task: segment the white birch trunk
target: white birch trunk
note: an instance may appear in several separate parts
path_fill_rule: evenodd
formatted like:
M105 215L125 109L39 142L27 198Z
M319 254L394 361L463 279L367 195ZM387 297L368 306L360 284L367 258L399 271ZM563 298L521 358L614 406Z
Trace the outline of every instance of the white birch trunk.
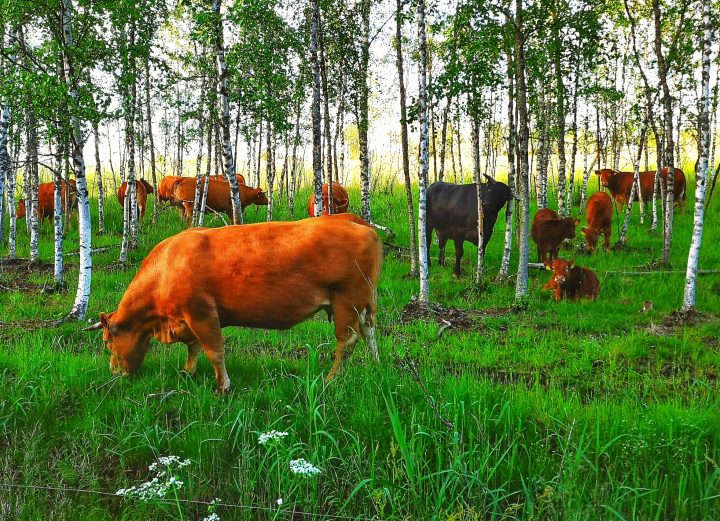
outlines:
M472 128L473 152L474 165L473 166L473 174L476 191L477 213L477 229L478 239L477 262L475 279L478 284L482 281L484 267L483 235L484 213L482 203L482 189L480 169L480 153L479 149L480 135L480 125L476 117L472 117Z
M618 243L624 246L627 242L627 233L632 212L633 202L636 195L639 195L639 199L642 200L642 194L640 190L640 161L642 157L642 151L644 147L646 134L646 123L644 123L641 133L638 147L638 151L633 163L634 167L634 175L633 182L630 193L629 200L625 208L623 224L618 239Z
M508 162L508 186L511 190L514 196L515 192L514 188L515 182L515 164L516 132L514 114L514 89L512 52L508 49L507 54L507 77L508 99L508 146L507 150ZM499 276L503 278L509 278L510 258L512 249L513 233L513 210L515 198L511 197L506 206L506 216L504 246L503 254Z
M584 211L587 197L587 193L590 171L588 167L589 139L589 112L586 108L586 112L584 120L583 141L583 179L580 197L580 211Z
M420 63L418 100L419 108L420 130L419 191L418 228L419 262L419 276L420 280L419 297L419 303L426 306L429 302L429 269L428 264L429 252L426 229L427 215L427 192L429 167L428 162L428 123L427 90L426 80L427 76L427 50L425 20L425 0L419 0L417 7L417 19L419 42Z
M10 209L14 204L14 195L9 192L9 182L11 175L11 161L8 149L10 114L10 106L6 99L0 110L0 244L4 243L4 219L5 211L4 207L6 186L8 186L8 205L10 212L14 212L14 207ZM12 45L16 37L16 31L12 30L10 34L8 43ZM15 63L15 56L11 54L8 58L10 62ZM4 44L4 41L0 40L0 44Z
M320 16L319 11L319 0L313 0L312 5L311 35L310 48L313 87L312 112L313 154L312 166L313 170L314 204L314 215L318 216L322 215L322 179L323 175L322 154L321 115L321 85L318 50L318 42L319 20Z
M708 176L708 160L710 153L710 126L709 122L710 100L709 86L710 82L710 61L712 46L712 29L710 15L710 0L703 0L703 20L704 30L702 46L702 92L700 104L699 121L700 142L701 146L699 170L696 174L696 181L695 204L693 233L689 251L682 311L687 312L694 309L696 300L696 287L698 264L703 232L704 218L705 194Z
M98 200L99 222L98 233L105 233L105 220L104 199L105 197L103 183L101 165L99 146L99 130L98 125L96 122L93 129L94 133L95 156L96 166L95 168L96 172L96 180L98 188Z
M63 214L62 195L63 185L61 173L62 167L64 162L65 150L63 146L59 144L56 159L55 171L53 172L54 184L54 191L53 195L54 211L53 219L54 225L54 281L57 288L63 283Z
M220 0L212 0L213 10L215 14L217 26L216 43L216 50L218 69L218 79L221 110L221 121L223 141L223 153L225 165L225 170L230 186L231 198L233 210L233 224L243 224L243 217L238 182L236 175L232 147L230 128L230 113L228 97L227 70L225 59L223 30L224 26L221 15Z
M268 222L273 220L273 200L275 179L274 157L272 139L272 125L268 120L267 139L266 143L267 145L267 159L266 172L267 194L268 201L267 216L267 220Z
M91 246L92 228L89 200L83 152L85 141L83 134L82 123L75 113L71 118L72 131L71 139L73 150L73 161L76 178L76 185L78 198L79 244L79 267L78 286L74 303L69 315L78 320L85 318L90 296L92 268ZM73 11L72 0L64 0L63 23L63 29L65 48L73 48L72 26L73 22ZM70 95L77 103L78 93L74 82L77 76L69 53L63 53L63 58Z
M530 203L528 157L528 123L526 93L524 41L522 11L522 0L515 0L516 10L516 18L514 26L516 65L518 115L518 145L519 167L518 177L521 201L520 222L519 255L515 294L516 301L521 301L526 298L528 291L528 273L530 222Z
M368 142L369 118L369 89L368 85L369 63L370 29L370 0L361 0L362 23L360 49L360 70L358 130L361 188L361 218L371 223L370 190L370 162Z
M28 172L27 178L29 185L29 206L26 206L26 220L28 221L30 229L30 257L31 261L35 261L39 260L39 251L38 247L39 237L38 200L39 182L38 161L37 122L33 109L29 110L28 125L27 160L25 168Z

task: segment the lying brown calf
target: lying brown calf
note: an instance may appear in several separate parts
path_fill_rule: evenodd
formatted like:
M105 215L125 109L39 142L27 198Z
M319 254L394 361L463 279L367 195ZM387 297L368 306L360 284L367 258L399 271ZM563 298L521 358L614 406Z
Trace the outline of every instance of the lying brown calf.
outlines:
M552 261L552 267L553 275L543 288L554 291L554 299L559 302L563 297L573 301L583 298L589 298L594 300L599 294L600 286L597 277L593 271L587 268L583 268L575 265L573 260L568 261L564 259L559 258Z

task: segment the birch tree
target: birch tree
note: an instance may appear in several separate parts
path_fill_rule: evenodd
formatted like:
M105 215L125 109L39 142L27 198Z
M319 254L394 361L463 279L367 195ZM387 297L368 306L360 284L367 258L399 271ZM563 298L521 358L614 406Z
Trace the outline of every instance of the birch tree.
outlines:
M689 251L683 302L681 310L686 313L694 309L696 300L697 274L700 250L702 242L704 220L705 196L709 168L708 161L710 154L710 81L710 62L713 39L713 34L711 22L711 0L702 0L703 22L702 53L702 65L701 96L698 119L699 124L700 144L699 172L696 172L696 184L694 218L692 238Z
M319 0L312 0L312 11L310 43L310 52L313 89L312 112L313 155L312 157L314 188L315 217L322 215L322 206L323 202L322 193L322 179L323 173L321 123L321 87L320 72L318 50L318 34L320 21ZM329 185L328 189L329 191L333 188Z
M516 138L514 99L514 82L512 49L508 48L506 52L507 61L508 125L507 155L508 159L508 186L514 192L513 188L515 184L515 160ZM510 262L510 257L512 249L513 232L513 211L515 198L513 196L508 202L506 206L506 215L505 232L503 253L499 275L503 279L509 278ZM511 20L506 15L506 25L511 26Z
M403 19L402 0L397 0L395 17L396 25L396 37L395 41L396 51L396 65L398 73L400 113L401 143L402 164L407 203L410 247L410 273L413 277L418 275L418 256L415 220L409 160L409 150L407 120L406 91L405 86L402 43L402 25ZM440 180L442 180L442 172L444 164L444 145L447 117L446 111L442 135L443 144L442 146Z
M420 132L419 190L418 231L419 259L419 272L420 284L418 301L423 306L427 306L429 302L429 276L428 261L429 255L426 231L427 205L427 192L429 168L428 159L428 118L427 95L427 48L425 18L425 0L418 0L416 16L417 20L419 43L419 86L418 97Z

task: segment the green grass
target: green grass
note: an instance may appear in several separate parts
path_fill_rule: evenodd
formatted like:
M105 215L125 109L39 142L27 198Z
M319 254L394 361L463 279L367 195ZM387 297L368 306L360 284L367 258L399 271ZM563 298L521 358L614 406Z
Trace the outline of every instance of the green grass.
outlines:
M418 321L401 325L399 315L419 286L407 277L408 260L387 253L379 290L379 341L381 364L374 364L364 343L358 346L334 383L323 384L334 352L332 328L321 315L286 332L226 328L227 367L236 389L228 397L215 397L212 368L202 356L194 379L180 377L185 347L155 344L136 377L112 378L101 335L81 332L81 323L41 328L36 321L60 317L69 310L74 296L77 257L68 256L67 292L9 291L19 283L13 272L0 273L0 519L72 519L93 520L202 519L208 511L204 504L147 502L115 496L115 491L150 480L149 466L158 456L177 455L193 463L175 473L183 482L178 499L251 505L261 510L218 507L221 519L292 519L291 510L353 518L412 519L717 519L720 515L720 408L718 377L720 362L720 275L705 275L698 279L698 307L705 319L693 326L661 327L666 316L680 307L685 274L620 275L607 272L633 270L659 257L662 239L640 226L635 209L628 249L589 256L578 251L562 253L597 271L602 289L597 302L555 303L542 288L548 272L532 270L528 311L477 316L470 331L448 330L438 339L439 325ZM131 266L120 270L116 264L121 226L119 205L113 197L108 203L108 234L93 239L94 247L113 246L109 251L95 254L90 317L115 308L144 255L160 240L183 229L175 213L164 212L157 225L143 224L141 247L130 254ZM491 282L500 264L504 219L501 215L486 254L487 290L469 293L470 277L453 278L450 267L431 267L432 301L469 310L511 306L515 287ZM381 183L383 190L372 195L374 219L396 231L398 244L407 244L403 191L399 184ZM707 216L700 267L708 270L720 266L719 204L715 200ZM672 267L684 271L692 225L692 192L686 215L676 214ZM312 479L291 474L288 462L301 457L323 469ZM52 230L47 222L42 229L41 257L52 261ZM274 429L290 434L270 446L258 445L258 434ZM406 369L407 357L413 359L431 399ZM466 243L465 273L473 273L476 248ZM40 287L52 278L50 273L36 273L26 279ZM78 251L76 230L69 231L65 244L67 252ZM28 256L27 233L19 231L19 254ZM247 221L263 221L266 210L248 210ZM351 191L351 209L359 209L359 192ZM655 302L652 311L640 313L644 300ZM52 487L47 490L10 487L6 484ZM306 190L298 198L298 217L307 198ZM283 201L276 217L290 218Z

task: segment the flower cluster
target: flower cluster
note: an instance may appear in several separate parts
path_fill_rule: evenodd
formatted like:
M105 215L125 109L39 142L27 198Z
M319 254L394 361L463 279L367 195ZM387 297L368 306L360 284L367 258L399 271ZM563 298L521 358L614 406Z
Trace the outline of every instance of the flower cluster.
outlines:
M182 488L184 483L176 477L170 472L173 468L181 468L190 465L190 460L182 460L178 457L173 455L159 458L147 468L156 475L151 480L137 486L133 486L125 489L120 489L115 494L119 496L125 496L136 497L142 500L161 499L165 497L169 491L176 491Z
M311 477L318 474L322 472L322 470L301 458L302 459L291 460L289 464L290 465L290 469L293 473L302 475L306 477Z
M263 445L270 441L281 439L288 436L288 432L284 432L272 430L261 434L258 439L258 444Z
M174 490L178 490L183 487L183 482L172 476L165 480L160 481L163 476L156 476L150 481L125 489L121 489L116 492L116 495L121 496L137 497L142 500L161 499L167 495L168 491Z
M220 517L217 513L213 512L214 513L211 513L202 520L204 521L220 521Z

